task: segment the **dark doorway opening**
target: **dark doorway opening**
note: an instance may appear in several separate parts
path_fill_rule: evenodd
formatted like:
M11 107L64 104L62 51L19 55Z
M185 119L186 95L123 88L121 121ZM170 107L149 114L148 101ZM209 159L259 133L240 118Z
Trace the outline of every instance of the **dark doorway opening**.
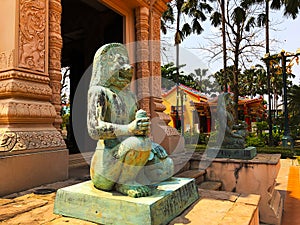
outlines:
M70 153L78 153L84 151L89 151L88 147L79 148L74 137L74 134L72 126L72 109L75 92L82 76L89 66L92 64L94 55L98 49L98 48L107 43L116 42L123 43L124 38L123 36L124 32L123 27L124 21L124 17L105 6L96 0L62 0L62 12L61 29L63 41L62 56L62 60L61 62L62 68L69 68L69 72L70 86L69 90L70 114L69 121L67 125L67 129L66 142ZM86 110L83 109L82 119L86 121ZM82 93L84 99L88 93ZM87 133L86 131L82 131L85 136ZM86 108L84 104L81 107Z

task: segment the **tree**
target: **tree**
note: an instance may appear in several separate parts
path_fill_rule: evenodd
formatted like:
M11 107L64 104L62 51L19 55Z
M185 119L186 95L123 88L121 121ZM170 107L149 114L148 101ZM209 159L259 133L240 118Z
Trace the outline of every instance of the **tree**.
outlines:
M225 6L225 0L217 0L217 1L219 5L219 10L215 11L211 16L210 18L211 22L212 25L216 27L220 25L221 23L222 37L222 41L223 59L223 63L224 81L224 91L226 92L228 91L227 76L226 67L227 69L227 57L226 30L226 25Z
M203 30L201 23L207 19L206 14L211 12L213 8L204 0L175 0L167 4L167 10L162 14L161 29L164 34L166 34L169 28L170 30L176 20L176 29L175 33L174 40L175 45L180 44L184 38L188 36L192 33L201 34ZM186 15L189 19L186 19L184 24L180 27L181 17L182 15ZM174 8L176 10L174 13Z
M291 122L292 128L291 130L293 134L294 132L296 136L299 135L299 130L296 130L299 128L300 122L300 106L299 108L300 102L300 87L299 85L295 85L290 88L290 90L287 95L288 101L288 109L291 115L290 124ZM294 126L297 129L293 129Z
M239 86L240 90L240 95L245 96L250 96L252 97L258 94L259 95L263 95L267 93L267 79L266 72L262 65L257 64L249 69L244 70L244 71L241 77Z
M193 70L196 72L188 74L192 77L193 77L199 88L199 91L207 93L210 86L210 83L208 79L206 79L207 75L208 69L201 69L200 68Z
M166 79L162 79L162 88L169 90L174 86L177 81L177 70L179 70L185 66L186 65L181 65L178 67L175 66L173 62L161 66L161 76ZM198 83L194 76L190 74L188 75L185 74L184 71L180 71L178 78L178 81L179 83L197 90L200 90L201 88Z
M254 66L249 69L246 69L242 72L241 70L239 71L240 77L238 85L239 89L239 94L242 96L254 96L258 94L261 95L266 94L267 89L266 86L266 72L262 66L258 64L258 65ZM227 71L228 85L230 88L234 83L234 66L229 66L231 67L227 67ZM220 86L223 86L225 82L224 77L224 72L222 68L221 70L215 73L214 76Z
M261 31L261 29L256 26L256 22L255 17L256 8L248 5L240 1L228 1L225 7L226 21L226 28L227 54L227 58L228 62L232 65L232 71L226 71L226 76L223 73L224 76L228 78L228 85L230 82L230 73L232 72L233 78L232 76L231 89L234 93L235 111L236 116L238 108L239 85L239 80L241 76L240 71L247 68L249 63L253 61L254 58L260 58L262 49L264 45L264 41L258 38ZM216 41L211 38L211 44L208 49L206 46L204 49L210 52L211 56L211 60L217 59L222 52L222 43ZM220 21L220 16L216 17L210 20L212 21L216 20L216 24ZM235 118L235 122L237 122L237 115Z
M300 5L298 0L289 0L285 1L281 0L244 0L244 4L250 4L248 5L259 4L265 4L265 10L264 12L259 14L257 20L258 27L259 26L265 26L265 30L266 50L266 54L269 54L270 51L269 46L270 39L269 34L269 25L270 21L269 19L269 15L270 1L271 3L271 9L279 10L283 5L284 7L284 15L291 17L294 19L297 17L299 11ZM273 146L272 133L272 128L271 109L272 111L271 102L271 91L270 66L267 60L266 63L268 80L267 81L268 90L269 112L269 135L270 133L269 140L269 146ZM277 100L277 96L274 96L275 103ZM274 109L277 110L277 107Z

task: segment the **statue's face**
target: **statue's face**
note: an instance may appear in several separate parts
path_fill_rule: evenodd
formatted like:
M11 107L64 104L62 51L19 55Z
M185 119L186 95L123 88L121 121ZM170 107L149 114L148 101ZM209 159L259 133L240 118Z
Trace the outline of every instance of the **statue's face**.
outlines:
M121 89L125 87L131 82L133 70L130 64L129 63L129 59L128 54L126 48L122 46L118 46L110 49L106 52L105 52L101 58L102 70L102 74L104 74L106 79L105 84L105 86L110 87L114 87L118 89Z

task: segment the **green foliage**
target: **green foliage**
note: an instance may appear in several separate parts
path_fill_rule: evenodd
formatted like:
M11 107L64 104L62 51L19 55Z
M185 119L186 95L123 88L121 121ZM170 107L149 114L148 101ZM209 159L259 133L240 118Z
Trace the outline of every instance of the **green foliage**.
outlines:
M69 120L70 114L64 114L62 117L62 123L61 127L64 128L69 124Z
M257 149L257 153L272 154L281 154L281 158L293 158L295 155L300 153L300 150L281 147L258 147Z
M256 122L257 130L261 131L269 129L268 128L268 123L266 121L262 121L260 122Z
M265 142L263 138L261 137L253 136L250 136L246 137L246 146L249 147L247 146L259 147L263 147L265 146Z
M207 144L208 138L207 134L199 133L195 133L191 134L190 132L185 132L184 135L185 143L188 144Z
M300 115L300 86L295 85L291 87L287 95L288 101L289 112L294 115Z
M294 140L299 138L300 136L300 127L299 123L291 126L290 127L290 134L291 136Z
M240 69L238 74L239 78L239 84L238 82L239 94L242 96L250 96L250 95L254 96L258 94L262 95L267 93L267 79L266 72L262 66L258 64L254 66L256 67L251 67L250 69L246 69L242 72ZM234 66L230 66L226 68L227 79L227 83L231 88L234 84L234 79L233 81L234 73ZM225 78L224 80L225 75L223 69L220 70L213 75L216 80L220 86L224 86L225 84Z
M173 62L161 66L161 76L166 79L162 79L162 88L169 90L177 83L177 68L174 64ZM196 75L192 74L187 75L183 72L185 71L180 71L178 77L178 83L179 83L192 88L196 90L201 90L201 83L196 79ZM178 71L179 70L185 66L186 65L181 65L178 67Z
M273 140L273 145L275 146L279 146L282 140L283 134L283 133L278 131L274 132L273 130L272 134ZM263 133L262 136L265 141L266 139L266 145L268 145L269 135L268 133Z
M202 22L207 19L207 14L211 13L213 9L207 2L206 0L175 0L167 4L167 10L163 13L161 21L161 29L164 34L168 33L167 32L168 28L172 28L172 26L176 21L176 30L174 40L175 44L179 44L188 36L192 33L201 34L203 31L203 27L201 26ZM182 20L182 16L186 16L192 19L191 21L183 19L183 21L187 21L180 27L180 21ZM176 10L174 13L174 8Z

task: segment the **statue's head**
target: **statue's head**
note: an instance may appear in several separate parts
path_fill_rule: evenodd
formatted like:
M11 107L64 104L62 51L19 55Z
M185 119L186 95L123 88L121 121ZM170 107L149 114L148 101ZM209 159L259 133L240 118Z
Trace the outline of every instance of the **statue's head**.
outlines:
M113 87L119 89L126 87L131 81L132 77L132 68L129 63L129 59L128 54L126 47L122 44L118 43L112 43L101 46L103 47L99 48L94 57L93 66L92 76L90 86L96 86Z

